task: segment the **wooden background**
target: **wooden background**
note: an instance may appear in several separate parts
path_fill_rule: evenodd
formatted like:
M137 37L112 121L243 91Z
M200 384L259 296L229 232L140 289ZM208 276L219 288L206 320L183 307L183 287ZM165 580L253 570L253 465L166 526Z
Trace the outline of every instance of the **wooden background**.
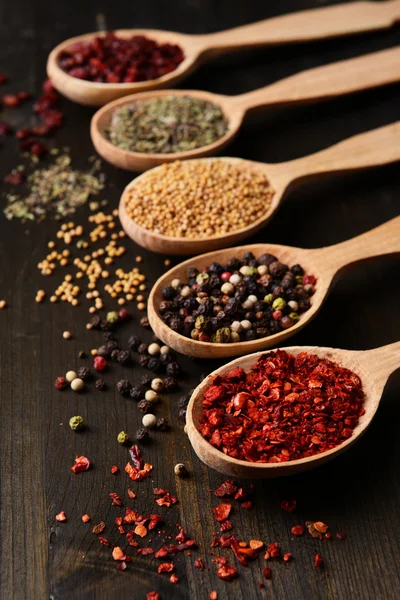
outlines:
M237 510L232 519L239 538L277 541L295 557L291 565L273 564L273 579L260 591L262 558L247 569L240 567L240 577L229 585L217 579L207 551L215 525L211 509L216 499L209 492L225 479L201 465L192 452L178 418L177 393L158 410L174 423L172 432L158 435L144 455L154 466L152 479L133 486L139 493L137 504L142 511L151 508L153 483L177 493L181 504L166 512L168 532L179 522L197 539L201 551L176 559L180 584L172 586L165 575L157 575L155 558L136 558L125 573L118 572L108 552L79 520L86 511L97 521L106 517L109 532L117 511L109 502L108 491L126 494L125 474L110 475L111 464L125 465L127 452L114 441L121 428L133 433L141 417L134 404L114 391L114 384L123 374L138 382L142 369L114 367L106 377L111 389L105 393L93 389L79 396L70 391L60 394L53 387L54 378L79 365L78 350L89 350L100 343L100 334L85 331L88 303L74 309L66 305L34 304L36 289L52 290L53 282L40 276L36 266L58 227L54 221L28 225L7 221L0 215L0 298L6 298L10 308L0 312L0 472L1 476L0 571L0 597L9 600L87 600L144 599L147 591L158 589L163 599L207 599L212 588L218 590L219 598L334 599L400 598L400 509L399 378L393 377L384 394L380 409L368 433L355 447L329 465L304 475L256 484L254 510ZM96 29L104 21L108 28L145 26L196 33L208 32L322 4L316 0L246 0L151 0L144 2L70 0L66 2L15 0L0 5L0 72L8 73L12 81L6 90L39 92L49 49L67 37ZM273 221L253 240L312 247L335 243L365 231L399 214L400 199L399 165L327 180L292 194ZM275 162L299 157L347 137L400 119L400 84L315 106L266 114L245 125L229 151L232 156ZM366 349L396 341L400 333L400 261L388 257L342 275L317 319L291 341L296 344L315 344L352 349ZM251 90L307 68L399 44L400 28L383 32L321 43L240 53L204 66L185 83L185 87L232 94ZM93 110L62 101L67 118L54 143L71 146L75 165L84 167L91 149L89 123ZM334 531L345 531L347 540L321 543L308 536L293 540L289 527L307 519L326 521ZM197 384L200 375L220 365L186 359L182 393ZM103 196L116 208L120 193L132 176L106 167L110 185ZM1 179L17 162L17 145L12 139L1 143ZM163 258L140 250L150 281L163 272ZM75 478L69 469L77 452L92 459L95 468ZM76 436L67 425L73 414L83 414L89 426L85 433ZM172 469L178 459L186 463L191 473L190 479L176 481ZM31 114L29 105L6 116L15 125L26 123ZM298 512L291 515L278 508L281 498L297 498ZM325 570L315 570L311 559L318 550L325 560ZM201 572L193 568L193 559L201 555L211 569ZM130 267L138 250L131 244L123 265ZM63 509L69 517L67 524L56 523L54 516ZM61 338L63 330L72 330L75 338L68 343ZM88 213L84 208L76 214L76 223L83 223ZM137 330L138 315L130 330Z

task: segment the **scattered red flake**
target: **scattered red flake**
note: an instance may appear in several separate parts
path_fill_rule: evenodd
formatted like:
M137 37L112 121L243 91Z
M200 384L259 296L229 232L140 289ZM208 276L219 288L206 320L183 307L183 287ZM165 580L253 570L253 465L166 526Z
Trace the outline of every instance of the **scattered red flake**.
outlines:
M138 546L138 542L135 541L134 536L134 532L132 531L130 531L126 533L126 538L130 546L136 547Z
M144 468L139 470L128 462L126 466L125 465L125 470L128 474L131 480L136 481L140 481L148 477L151 470L152 470L152 466L147 463L144 466Z
M122 561L117 564L117 569L121 571L125 571L127 567L127 565L125 561Z
M227 520L231 512L232 504L222 503L221 504L214 508L213 509L214 514L217 521L222 521Z
M222 483L220 487L215 490L214 494L218 497L230 496L234 496L238 489L237 485L233 480L229 479Z
M100 523L94 526L93 525L92 532L93 534L98 535L105 529L106 525L104 521L101 521Z
M18 140L22 140L27 138L31 136L32 134L32 130L28 128L22 128L24 129L17 130L15 135Z
M136 494L129 488L128 489L128 495L130 499L132 499L136 498Z
M346 534L345 534L342 532L337 532L336 534L336 538L341 541L345 539L346 539Z
M108 547L110 546L110 544L109 540L101 536L99 536L98 539L100 543Z
M23 91L21 91L17 93L17 96L20 101L25 101L31 98L31 94L29 92Z
M146 600L160 600L160 595L155 591L151 591L146 594Z
M257 584L260 589L261 589L265 588L265 584L262 582L260 582Z
M317 553L314 558L314 566L315 568L319 568L322 567L323 564L323 560L321 555Z
M163 546L155 553L155 557L158 558L165 558L167 555L168 557L168 550Z
M90 521L90 516L88 514L84 514L81 518L82 522L86 523Z
M175 539L179 542L182 543L183 543L186 541L187 537L183 529L180 525L177 525L178 529L179 527L179 532Z
M197 558L194 562L194 566L198 569L202 571L205 569L205 565L203 559L201 558Z
M147 534L147 530L145 526L143 525L137 525L134 531L136 535L140 536L141 537L145 537Z
M324 534L330 528L325 523L321 522L314 522L314 527L319 533Z
M103 371L106 367L107 366L107 362L105 358L101 356L95 356L93 364L96 371Z
M154 554L154 549L150 547L144 547L142 548L137 548L136 553L138 555L146 556L149 555Z
M235 500L246 500L244 499L248 496L247 495L243 487L240 487L234 497Z
M84 456L76 456L75 461L75 465L71 466L71 471L76 474L77 473L85 471L89 469L90 463L89 459Z
M291 553L285 553L283 556L283 560L286 564L287 563L292 559L292 557Z
M114 474L118 473L119 469L119 467L117 466L112 466L111 469L111 473Z
M291 533L296 536L300 536L304 534L305 528L301 525L296 525L291 528Z
M333 538L332 534L330 532L326 532L328 533L325 533L325 538L329 541L331 541Z
M216 573L217 577L225 581L230 581L236 577L237 577L238 573L237 569L227 563L220 565L220 566Z
M280 507L284 510L288 512L294 512L296 509L296 500L282 500L280 504Z
M268 560L271 558L276 558L281 556L278 544L277 542L274 542L267 547L267 550L265 555L265 559Z
M160 498L157 499L156 502L159 506L165 506L169 507L172 505L176 504L178 501L176 497L168 493L165 494L165 495Z
M119 533L121 534L125 534L125 530L123 526L119 526L118 529Z
M57 514L55 518L56 518L57 521L62 522L66 521L67 519L66 515L64 511L61 511L61 512Z
M109 493L109 496L112 500L112 506L122 506L123 504L122 499L115 493Z
M180 581L179 580L178 576L174 573L170 576L169 580L171 584L176 584Z
M158 568L158 573L166 572L170 572L174 571L175 567L174 563L170 562L164 562L166 563L161 563Z
M308 530L308 531L313 538L321 540L323 539L323 536L321 532L316 526L315 528L315 523L311 521L306 521L305 524Z
M41 157L46 152L46 148L42 143L38 142L34 142L31 146L30 151L31 154L37 157Z
M217 591L213 590L214 591L211 591L209 596L210 600L218 600L218 595Z
M121 561L125 561L127 557L126 556L122 550L121 547L117 546L113 548L112 555L114 560L118 561L123 560Z
M272 578L272 574L271 570L269 566L267 566L263 568L263 577L267 580L271 579Z
M230 520L226 520L222 522L220 526L220 531L223 532L229 531L233 529L233 526Z
M262 541L258 540L250 540L250 542L249 544L252 549L257 550L261 549L262 548L264 544Z
M159 523L163 521L163 519L161 515L157 514L150 514L149 516L150 520L148 524L148 530L152 530L156 528Z
M162 496L168 493L167 492L165 489L161 488L153 488L153 491L154 495L158 496Z
M237 559L243 566L247 566L247 560L250 559L251 560L256 558L258 554L256 550L247 547L247 544L244 542L239 542L238 538L234 534L223 536L222 535L219 541L222 548L230 547L232 551Z
M247 509L251 509L252 507L252 501L246 501L241 504L241 507Z
M123 518L120 516L119 516L115 518L115 523L117 526L121 526L123 522Z

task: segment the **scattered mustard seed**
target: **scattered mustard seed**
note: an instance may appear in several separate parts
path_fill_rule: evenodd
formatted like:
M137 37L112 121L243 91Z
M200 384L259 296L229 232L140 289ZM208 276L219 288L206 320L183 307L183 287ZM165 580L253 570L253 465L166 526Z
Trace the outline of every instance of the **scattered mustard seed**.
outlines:
M71 332L67 331L64 331L63 334L63 338L67 340L71 339L72 336Z

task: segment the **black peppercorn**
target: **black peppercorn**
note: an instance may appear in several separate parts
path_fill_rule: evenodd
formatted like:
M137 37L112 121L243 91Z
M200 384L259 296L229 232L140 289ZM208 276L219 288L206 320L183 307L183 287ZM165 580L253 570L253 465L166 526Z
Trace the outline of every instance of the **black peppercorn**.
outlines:
M272 262L269 266L269 271L272 276L276 278L281 277L285 274L288 269L288 266L284 264L277 260L278 261Z
M103 340L106 342L110 341L114 339L113 334L112 332L108 331L107 331L102 334L103 336Z
M112 324L105 319L101 319L100 324L100 328L104 331L108 331L111 329L112 325Z
M140 324L142 327L149 328L150 326L150 324L147 316L143 316L140 320Z
M148 344L144 343L141 343L138 348L138 352L141 354L146 354L148 350Z
M169 429L169 425L167 420L165 418L161 417L158 419L157 420L156 427L161 431L165 431Z
M178 386L178 384L177 380L172 377L166 377L164 380L164 391L167 392L172 392L176 390ZM162 353L161 357L164 356Z
M107 358L110 356L110 352L112 351L109 351L106 345L101 345L97 350L97 355Z
M251 252L246 252L243 257L243 259L242 259L244 264L248 264L251 261L255 260L255 257L253 253Z
M132 386L130 382L128 380L124 379L117 382L116 387L117 389L120 394L125 396L129 394Z
M100 327L101 321L101 319L99 315L96 315L92 317L90 321L91 326L96 329Z
M159 361L160 359L161 364L165 365L172 361L173 360L173 356L170 354L165 353L161 353L159 356Z
M245 332L244 336L246 341L250 341L256 339L256 332L252 329L246 331Z
M196 277L199 272L199 271L196 267L192 266L193 267L188 267L187 271L187 275L189 279L193 278L197 278Z
M227 266L227 270L230 272L239 271L240 267L241 269L242 264L240 260L236 258L232 258L228 263Z
M280 321L281 325L284 329L287 329L293 326L294 322L289 316L283 316Z
M159 305L159 311L161 315L165 314L166 312L171 310L172 306L172 304L170 301L164 300L165 301L161 301Z
M179 364L175 361L171 361L173 362L168 363L166 367L166 374L172 377L176 377L180 375L181 373L181 368Z
M221 274L224 270L223 266L218 263L214 262L210 264L208 268L208 273L217 275L217 276Z
M179 419L184 422L186 421L186 417L187 409L188 408L184 407L179 410Z
M118 349L118 343L114 340L109 340L104 345L107 350L108 353L112 353L113 350Z
M78 369L77 376L84 381L85 381L89 380L91 376L91 372L89 368L83 366Z
M149 401L145 399L143 399L138 402L138 408L141 412L146 413L150 412L151 409L152 411L152 402Z
M128 364L130 361L130 355L129 351L126 351L123 350L119 351L116 357L117 362L124 365Z
M186 395L181 397L180 397L178 401L178 407L181 408L187 407L188 404L190 400L190 395Z
M177 291L177 290L171 286L167 286L162 289L162 295L164 300L171 300L176 297Z
M144 354L140 356L139 361L140 366L147 368L148 363L150 359L151 358L147 355Z
M136 385L138 384L131 386L130 393L130 397L134 400L138 401L142 398L143 398L146 391L146 388L142 385Z
M100 378L95 381L95 385L97 389L101 390L105 390L107 386L104 380Z
M130 349L135 350L140 346L141 342L140 338L136 335L134 335L134 334L130 336L128 340L128 345Z
M136 433L136 437L137 441L144 443L148 442L150 438L149 431L145 428L139 428Z
M262 254L258 259L258 263L261 265L268 266L272 263L277 261L278 259L273 255L266 253L264 254Z
M157 357L150 357L150 358L147 364L147 368L154 372L158 372L161 368L162 364L159 358Z
M144 386L150 386L152 379L153 379L151 375L147 373L146 373L142 375L141 380L141 384Z
M290 269L294 276L300 276L304 275L304 269L299 264L295 264Z

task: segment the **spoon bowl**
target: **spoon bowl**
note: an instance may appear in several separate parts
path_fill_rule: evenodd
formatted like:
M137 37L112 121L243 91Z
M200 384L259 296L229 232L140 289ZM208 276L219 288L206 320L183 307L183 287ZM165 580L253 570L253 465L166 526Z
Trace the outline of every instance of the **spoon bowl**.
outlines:
M188 260L176 266L160 277L151 290L148 302L148 318L155 335L167 345L182 354L200 358L223 358L242 355L268 348L277 346L304 327L319 311L339 271L350 265L379 256L400 252L400 216L370 231L345 242L328 247L310 250L271 244L255 244L210 252ZM213 343L194 340L172 330L163 320L159 312L159 305L162 299L162 289L176 278L182 282L186 281L188 266L194 266L201 270L214 262L225 264L234 257L240 257L247 252L252 252L257 257L264 253L273 254L282 262L290 266L298 263L302 265L306 273L315 275L317 281L309 310L301 314L299 320L290 328L264 338L236 343Z
M100 83L77 79L67 74L58 64L59 53L77 42L88 42L102 33L93 32L68 39L53 49L48 58L47 73L57 90L72 101L85 105L100 106L128 94L167 87L178 83L192 72L201 62L232 51L247 47L266 46L330 38L355 33L384 29L392 26L398 19L400 0L387 0L383 2L353 2L343 5L318 8L285 15L228 30L202 35L190 35L174 32L150 29L117 29L116 34L121 37L131 37L135 35L142 35L161 43L178 44L183 50L185 57L182 63L172 72L154 80L130 83Z
M366 412L360 419L351 437L333 449L305 458L279 463L254 463L230 457L210 444L201 434L198 429L202 410L202 401L205 391L211 384L216 375L224 375L234 368L241 367L248 372L262 354L261 352L245 356L235 360L214 371L194 390L189 403L186 416L187 432L191 443L198 457L208 466L231 477L241 477L262 478L283 476L295 474L316 467L337 456L352 446L368 428L378 408L386 382L393 371L400 367L400 342L393 344L369 351L351 351L338 349L308 346L303 347L295 346L282 348L291 354L296 355L302 352L314 353L321 358L328 359L356 373L362 381L365 395L364 407Z

